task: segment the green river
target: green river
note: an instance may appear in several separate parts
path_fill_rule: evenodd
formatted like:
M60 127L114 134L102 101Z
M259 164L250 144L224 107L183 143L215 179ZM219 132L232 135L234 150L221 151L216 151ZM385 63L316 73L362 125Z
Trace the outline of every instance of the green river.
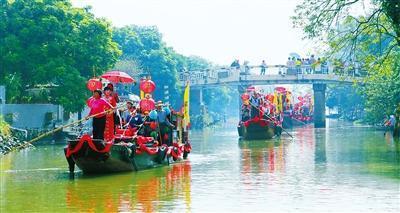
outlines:
M137 172L97 176L85 176L78 171L74 180L69 179L67 163L61 145L42 145L37 148L9 154L1 158L1 171L0 212L129 212L133 211L140 212L231 212L302 211L337 211L400 212L400 145L389 136L370 128L330 120L326 129L315 129L311 126L301 127L290 131L294 139L285 135L281 138L268 141L238 141L236 129L220 129L200 131L192 131L190 135L193 149L188 160L170 166Z

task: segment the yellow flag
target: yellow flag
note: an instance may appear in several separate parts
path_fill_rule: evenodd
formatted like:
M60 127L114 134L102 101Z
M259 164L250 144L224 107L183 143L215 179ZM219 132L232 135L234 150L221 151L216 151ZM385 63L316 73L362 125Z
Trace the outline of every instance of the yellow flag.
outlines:
M140 99L143 99L145 95L143 91L141 89L140 91Z
M189 83L188 83L185 88L184 93L184 101L183 99L184 105L183 109L184 119L184 126L185 128L189 126L190 124L189 106L190 92L190 88Z
M276 91L274 93L273 105L274 104L276 111L277 113L279 109L278 108L278 95Z

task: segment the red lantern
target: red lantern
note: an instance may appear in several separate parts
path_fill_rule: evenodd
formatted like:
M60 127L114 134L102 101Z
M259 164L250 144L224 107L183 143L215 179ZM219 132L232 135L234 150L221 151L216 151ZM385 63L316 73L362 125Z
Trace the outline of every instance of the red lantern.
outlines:
M150 80L142 80L140 83L140 90L144 92L145 93L152 93L155 89L156 87L154 82Z
M87 83L87 88L91 91L93 91L97 89L101 89L102 88L102 84L100 80L95 78L90 79Z
M150 122L150 128L153 130L155 130L157 126L156 122Z
M244 93L241 97L242 101L249 100L250 96L248 93Z
M146 112L146 111L148 112L154 109L155 109L155 103L153 99L142 99L139 103L140 108L142 112Z

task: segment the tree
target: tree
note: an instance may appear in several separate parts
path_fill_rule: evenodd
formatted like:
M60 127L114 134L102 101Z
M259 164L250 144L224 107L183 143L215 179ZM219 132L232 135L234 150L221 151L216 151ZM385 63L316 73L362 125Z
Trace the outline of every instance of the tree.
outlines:
M377 0L373 1L365 0L303 0L295 9L296 15L292 17L294 25L303 29L307 38L314 39L318 38L329 42L331 50L330 53L334 53L342 52L341 58L348 59L356 57L357 49L364 48L374 49L365 45L366 36L374 38L367 40L378 46L384 45L388 47L378 52L370 52L376 59L372 62L376 64L382 63L400 48L400 0ZM351 11L368 4L366 15L353 16Z
M364 108L364 97L357 93L356 89L351 86L335 85L328 85L327 93L326 104L329 108L337 107L340 115L345 118L351 120L360 119L362 115L362 112Z
M120 58L120 61L126 61L123 63L134 63L141 69L141 74L152 76L152 80L156 83L158 89L154 93L155 99L161 100L164 96L164 86L169 86L170 97L180 97L181 90L178 86L178 77L177 73L178 69L177 53L171 48L166 45L162 40L162 36L156 27L151 26L149 27L144 27L132 25L114 29L113 40L118 43L123 52Z
M354 37L359 36L359 32L365 31L364 27L369 27L367 26L374 22L375 27L389 35L393 36L396 40L398 45L400 46L400 0L375 0L371 1L367 0L304 0L295 8L296 15L292 17L293 23L298 27L303 29L307 37L312 39L324 36L324 33L329 33L335 30L335 26L340 23L346 18L351 18L357 22L357 26L353 29ZM368 17L356 17L351 15L351 11L356 7L365 6L370 5L370 11ZM390 27L388 28L380 24L380 19L384 16L388 19Z
M329 49L326 55L340 57L345 60L353 59L359 61L362 69L366 71L366 75L362 83L363 86L357 86L358 91L365 96L365 104L367 112L367 118L372 121L376 122L380 121L385 114L393 114L396 107L400 101L399 81L400 67L399 63L400 59L400 0L377 0L373 1L361 0L305 0L296 7L296 16L292 17L294 24L304 30L306 37L313 39L318 38L325 41L329 44ZM361 4L367 5L367 11L365 15L354 16L351 11ZM399 122L400 117L396 117Z
M89 91L85 88L86 79L96 74L100 74L112 66L120 54L117 44L112 41L110 24L103 19L95 18L88 8L81 9L72 7L68 0L19 0L11 1L1 0L0 17L0 32L1 36L0 65L2 72L0 76L0 83L6 85L8 102L13 103L27 102L32 103L40 102L61 104L67 112L76 112L81 110L84 106ZM38 98L32 98L27 89L38 88L45 85L52 86L47 93Z

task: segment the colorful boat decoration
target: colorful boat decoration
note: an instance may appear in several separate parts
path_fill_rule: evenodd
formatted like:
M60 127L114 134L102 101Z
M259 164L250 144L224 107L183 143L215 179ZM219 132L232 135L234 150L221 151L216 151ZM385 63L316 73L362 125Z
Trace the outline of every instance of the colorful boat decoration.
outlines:
M297 100L299 100L294 104L295 105L291 104L286 108L288 110L285 110L284 115L283 128L291 128L299 126L307 125L313 121L313 102L311 94L307 94L303 96L298 96Z
M254 87L249 87L246 93L242 94L241 98L242 102L240 121L237 128L240 137L246 140L257 140L270 139L276 136L280 136L282 132L283 111L282 100L282 95L276 92L273 94L268 94L266 95L256 91Z
M136 105L132 102L123 103L122 106L127 106L128 112L127 118L125 121L117 114L121 113L113 98L118 96L114 94L109 95L109 88L104 89L105 93L104 99L98 89L101 85L94 81L88 83L88 88L94 92L94 96L88 100L88 105L91 110L89 115L93 118L93 135L84 134L72 140L68 140L68 144L64 149L65 156L68 162L70 174L74 174L76 165L84 174L136 171L166 165L186 159L191 151L191 146L189 142L188 129L190 125L189 110L189 85L185 86L184 105L180 112L174 111L170 106L163 104L160 100L156 105L150 94L156 89L154 82L149 79L141 80L140 86L141 92L141 100ZM115 80L122 83L121 76L128 82L134 82L127 74L118 72ZM91 115L92 111L97 113L95 115ZM104 119L103 124L101 120Z
M68 145L65 149L65 155L67 159L69 167L69 171L73 174L75 165L82 170L82 172L86 174L101 173L111 173L118 172L137 171L165 165L184 159L186 159L191 150L191 146L187 141L183 144L173 143L173 146L161 145L151 137L137 136L126 136L122 138L117 136L113 141L107 142L100 140L93 139L88 135L84 135L78 139L68 141Z

